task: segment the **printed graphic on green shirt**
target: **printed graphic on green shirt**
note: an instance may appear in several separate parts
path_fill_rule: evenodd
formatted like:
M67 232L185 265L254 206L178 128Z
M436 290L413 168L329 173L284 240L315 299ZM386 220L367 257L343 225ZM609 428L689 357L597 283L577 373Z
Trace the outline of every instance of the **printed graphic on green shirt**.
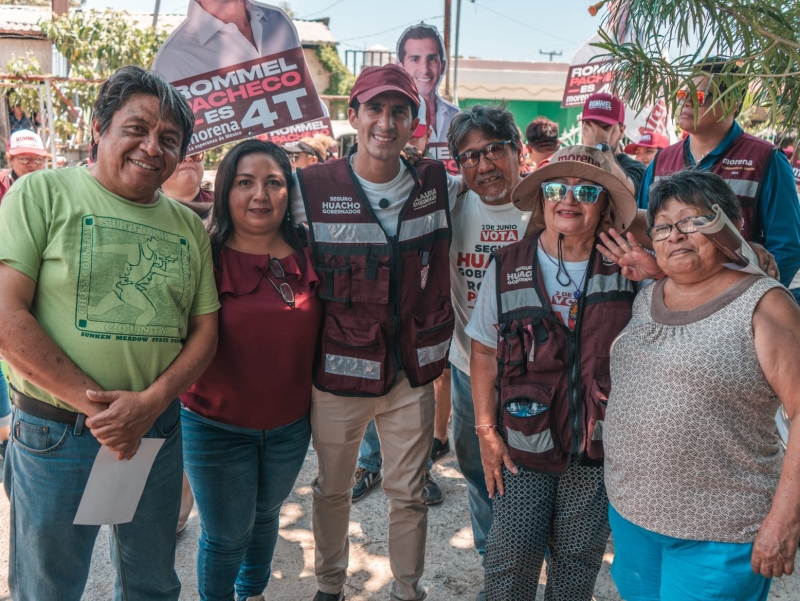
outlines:
M91 215L82 218L81 247L81 261L75 325L81 330L98 333L110 333L135 336L184 337L184 314L189 302L190 271L189 246L187 239L152 227L121 219Z

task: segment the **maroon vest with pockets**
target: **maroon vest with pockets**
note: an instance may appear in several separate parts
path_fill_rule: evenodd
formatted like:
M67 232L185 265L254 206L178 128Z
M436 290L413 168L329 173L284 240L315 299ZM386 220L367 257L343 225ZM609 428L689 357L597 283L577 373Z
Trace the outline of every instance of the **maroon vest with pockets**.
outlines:
M446 365L455 320L450 295L449 250L451 238L451 224L446 173L441 163L423 158L413 167L405 162L416 183L400 214L396 235L390 237L385 233L353 171L348 158L341 158L296 171L305 204L316 271L321 281L317 291L324 304L325 317L314 373L314 383L319 389L344 396L379 396L387 393L395 383L398 371L403 369L412 387L424 385L437 378Z
M599 465L603 458L602 429L610 386L610 349L615 338L629 322L635 293L633 284L623 277L618 266L606 263L601 254L593 249L579 304L579 310L574 332L562 324L550 306L536 252L539 234L492 253L498 279L496 288L499 326L497 352L498 426L513 459L523 468L556 474L565 472L572 454L580 454L582 463ZM539 412L531 417L514 416L508 412L508 404L522 401L534 401Z
M743 219L741 232L746 241L763 242L764 238L758 204L761 188L761 183L776 150L775 146L766 141L743 132L709 171L720 175L733 190L740 202ZM660 151L655 160L653 184L660 178L692 166L683 140Z

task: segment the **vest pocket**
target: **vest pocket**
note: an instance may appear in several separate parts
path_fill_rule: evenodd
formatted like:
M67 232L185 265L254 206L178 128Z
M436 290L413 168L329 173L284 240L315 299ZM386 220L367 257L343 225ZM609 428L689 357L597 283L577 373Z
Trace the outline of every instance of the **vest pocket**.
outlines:
M532 384L515 384L501 387L501 421L504 435L512 457L519 458L525 464L524 455L520 458L520 452L538 454L547 453L556 448L551 427L551 415L550 408L553 400L554 388Z
M592 382L587 401L584 405L586 413L584 437L585 437L584 446L586 454L590 459L601 459L604 457L603 444L603 429L610 386L603 386L596 379Z
M418 375L417 382L427 382L439 376L446 365L454 326L454 312L450 301L446 300L443 308L436 312L423 317L413 316L416 363Z
M368 319L361 319L343 315L327 315L322 338L322 350L324 362L322 384L324 388L345 392L372 394L382 394L384 387L386 360L386 350L385 341L380 322Z
M338 257L333 257L334 262L333 265L319 265L314 267L320 280L320 284L317 288L318 297L322 300L330 301L344 304L349 306L351 299L351 267L346 261L346 257Z
M498 353L502 363L502 377L517 377L523 375L526 370L526 364L528 359L525 346L525 342L521 325L518 321L512 321L511 323L502 325L498 333Z
M351 272L351 283L350 298L352 302L384 304L389 304L390 270L389 266L380 266L377 258L364 256L351 256L350 260Z

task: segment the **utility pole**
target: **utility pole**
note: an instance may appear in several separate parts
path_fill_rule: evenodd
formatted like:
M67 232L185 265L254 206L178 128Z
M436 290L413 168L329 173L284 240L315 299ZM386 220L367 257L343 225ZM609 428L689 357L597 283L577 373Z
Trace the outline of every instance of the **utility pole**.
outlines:
M69 9L68 0L51 0L51 11L57 15L62 15L67 14Z
M445 75L445 89L444 94L447 99L451 99L450 92L450 42L451 20L451 0L444 0L444 57L446 62Z
M553 62L553 56L562 56L563 52L561 51L553 51L547 52L543 51L540 49L539 51L541 55L548 55L550 58L550 62Z
M458 82L458 72L459 50L460 28L461 0L457 0L456 9L456 19L455 42L454 65L453 101L454 105L458 106L458 92L457 88Z
M158 16L160 11L160 0L155 0L155 6L153 16L153 22L152 27L155 29L157 25Z

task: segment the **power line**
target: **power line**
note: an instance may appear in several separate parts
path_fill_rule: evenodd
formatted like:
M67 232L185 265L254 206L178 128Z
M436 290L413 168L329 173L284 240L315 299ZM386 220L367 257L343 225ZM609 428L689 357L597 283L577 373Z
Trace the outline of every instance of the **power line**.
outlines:
M577 44L579 43L556 35L544 30L542 30L522 22L517 18L511 17L476 2L475 5L496 15L517 24L537 32L560 40L572 44Z
M338 40L339 43L344 42L361 39L372 37L397 30L398 29L404 28L417 23L435 19L439 19L443 18L443 15L437 15L420 19L416 19L407 23L382 31L354 37Z
M308 14L301 17L295 17L299 20L303 20L308 18L308 17L316 15L325 12L343 2L345 0L338 0L330 5L322 9Z

